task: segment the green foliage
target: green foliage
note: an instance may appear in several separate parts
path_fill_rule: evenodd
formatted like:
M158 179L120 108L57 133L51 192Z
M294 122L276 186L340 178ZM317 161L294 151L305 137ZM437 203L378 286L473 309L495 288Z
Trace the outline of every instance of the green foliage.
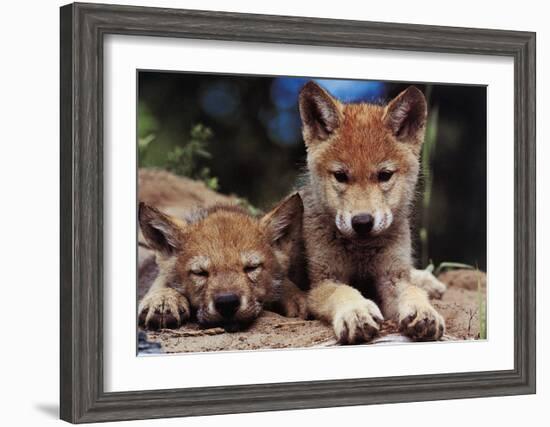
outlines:
M209 168L199 165L202 161L211 159L211 155L207 148L208 143L212 136L212 131L208 128L201 124L196 124L190 131L189 139L183 144L175 147L167 153L166 165L166 169L176 174L186 176L195 179L199 179L206 180L210 178L210 172Z
M139 102L138 107L138 137L143 138L152 133L156 132L158 129L158 123L147 104L143 102Z
M444 262L440 263L436 268L434 264L430 259L430 262L425 269L427 271L431 273L437 277L443 270L452 269L469 269L473 270L477 268L470 265L456 262Z
M263 214L263 211L252 205L247 199L243 198L239 198L237 202L238 206L242 207L242 208L246 209L249 214L255 217L258 217Z
M217 177L213 177L210 176L202 178L202 179L205 183L207 187L214 191L218 191L219 189L219 181ZM208 175L209 175L210 171L208 167L203 170L207 171Z
M487 339L487 330L486 307L486 296L481 284L481 278L478 274L477 289L477 293L479 310L480 334L479 339Z
M219 182L217 177L212 176L210 168L203 164L213 157L208 150L208 144L213 136L211 129L201 124L197 124L192 127L189 134L189 138L182 144L175 146L172 150L168 151L161 161L153 161L148 154L152 145L156 139L156 133L158 130L158 123L150 110L145 103L139 103L138 108L138 147L139 163L140 167L159 167L167 170L179 175L202 181L211 189L215 191L219 190Z
M145 103L141 102L138 105L138 127L137 131L138 135L138 157L140 166L145 167L153 166L149 161L147 153L151 144L156 138L156 133L158 129L158 123L150 110Z

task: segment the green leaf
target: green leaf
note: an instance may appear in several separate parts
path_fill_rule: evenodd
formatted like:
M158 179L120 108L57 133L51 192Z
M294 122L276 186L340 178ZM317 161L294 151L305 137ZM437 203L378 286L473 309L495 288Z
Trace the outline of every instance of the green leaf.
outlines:
M470 265L461 263L453 262L441 262L433 274L437 277L443 270L448 269L468 269L475 270L476 268Z

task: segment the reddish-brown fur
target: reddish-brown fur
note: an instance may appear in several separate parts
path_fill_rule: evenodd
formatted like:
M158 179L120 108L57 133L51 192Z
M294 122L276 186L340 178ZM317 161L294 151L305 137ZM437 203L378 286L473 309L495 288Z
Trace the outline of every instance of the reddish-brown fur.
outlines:
M253 218L243 210L234 206L219 206L198 212L187 221L178 220L145 205L140 206L140 224L145 240L156 253L156 261L159 266L159 274L151 288L140 304L140 323L147 328L168 327L177 327L195 313L201 325L221 325L231 330L245 326L255 319L265 305L277 303L285 315L305 317L305 296L287 279L288 257L300 228L302 205L298 194L290 197L261 219ZM216 302L223 295L230 295L238 299L238 307L233 314L225 317Z
M444 321L430 304L425 291L412 284L411 275L412 266L409 216L419 170L419 159L426 121L426 103L421 91L412 87L404 91L385 106L369 104L342 104L311 81L302 90L300 96L300 110L307 153L308 174L307 183L301 191L304 202L304 240L312 289L309 293L309 308L312 314L331 323L339 340L344 343L352 343L371 339L377 332L383 316L398 319L404 333L416 339L438 339L444 332ZM425 275L413 274L414 278L424 281ZM358 224L360 218L366 226Z

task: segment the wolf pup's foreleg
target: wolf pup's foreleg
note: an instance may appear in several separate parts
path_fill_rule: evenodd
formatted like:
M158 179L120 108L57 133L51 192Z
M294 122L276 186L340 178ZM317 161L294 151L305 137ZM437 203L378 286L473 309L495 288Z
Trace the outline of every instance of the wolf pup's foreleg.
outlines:
M430 303L427 292L411 283L410 269L407 265L403 269L386 271L378 280L378 289L382 302L381 308L386 318L392 318L398 321L400 332L414 340L438 340L443 336L445 329L445 322L443 318Z
M340 343L349 344L365 341L369 341L378 334L383 317L378 307L374 302L363 297L358 290L342 283L330 280L325 280L315 285L310 291L308 297L308 311L317 318L325 320L331 324Z
M145 239L149 246L155 253L155 257L159 272L154 282L138 306L138 322L140 326L150 329L171 328L177 328L190 317L190 305L186 297L176 290L169 286L174 277L175 257L172 256L178 241L176 237L178 233L179 221L172 220L155 209L140 203L139 214L139 221L141 230Z
M297 317L302 319L306 319L308 314L307 311L307 298L306 293L298 288L292 281L285 277L281 285L281 294L278 303L281 313L282 314L287 317Z
M443 336L445 329L445 323L443 318L430 303L426 291L406 282L402 282L397 285L398 291L397 306L400 331L404 334L415 340L439 340Z
M423 270L412 269L410 272L411 278L411 283L416 286L420 288L425 290L430 298L441 299L443 295L447 290L447 286L439 280L429 271Z
M190 307L187 298L179 292L168 285L170 279L168 273L162 270L159 265L159 274L138 306L138 319L139 325L147 329L177 328L190 318Z

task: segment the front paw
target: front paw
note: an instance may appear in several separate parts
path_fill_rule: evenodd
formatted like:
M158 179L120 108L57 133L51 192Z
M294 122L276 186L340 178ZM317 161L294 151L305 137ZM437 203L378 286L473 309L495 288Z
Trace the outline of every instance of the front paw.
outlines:
M140 303L138 308L139 320L139 325L144 328L154 330L165 328L175 329L184 323L189 317L190 310L187 299L177 291L171 288L164 288L147 293Z
M297 317L303 319L307 319L307 297L305 293L301 291L295 291L290 298L284 298L280 303L283 315L287 317Z
M379 309L375 303L369 300L363 299L364 300L350 302L338 308L333 318L332 324L338 341L342 344L352 344L362 342L368 342L378 334L383 317Z
M435 277L431 272L424 270L417 270L413 269L411 272L411 280L412 284L420 288L425 290L430 298L437 299L441 299L443 295L447 290L447 286L442 282Z
M429 341L441 339L445 331L445 322L442 316L426 301L421 303L404 304L400 312L399 321L399 329L401 333L416 341Z

